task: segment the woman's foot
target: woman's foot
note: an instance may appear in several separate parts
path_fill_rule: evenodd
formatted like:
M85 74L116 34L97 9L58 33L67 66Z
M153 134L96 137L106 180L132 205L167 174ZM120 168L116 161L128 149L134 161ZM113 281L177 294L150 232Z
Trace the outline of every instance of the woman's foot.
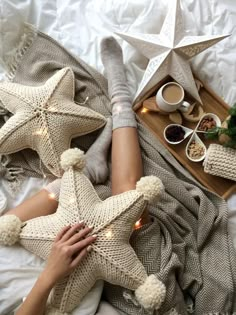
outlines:
M108 88L111 99L112 108L113 130L118 128L127 127L138 127L135 118L135 114L132 107L129 90L127 84L125 71L123 61L122 49L118 43L113 37L102 39L101 46L102 61L105 68L106 73L108 81Z
M96 184L103 183L107 179L109 172L108 166L107 157L111 142L112 134L112 119L108 118L105 126L103 130L97 139L92 145L89 149L86 154L86 166L84 170L84 174L89 178L91 182Z

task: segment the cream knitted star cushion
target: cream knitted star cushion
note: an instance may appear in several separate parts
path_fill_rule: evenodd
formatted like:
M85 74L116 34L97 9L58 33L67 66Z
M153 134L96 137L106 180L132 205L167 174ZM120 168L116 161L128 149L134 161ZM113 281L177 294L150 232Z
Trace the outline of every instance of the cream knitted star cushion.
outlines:
M158 309L161 305L165 298L165 285L153 275L148 276L144 268L129 243L129 239L135 223L139 218L147 205L147 201L156 201L163 188L162 182L156 177L152 176L142 178L137 184L136 190L132 190L109 198L103 201L98 196L92 184L81 171L85 163L84 156L79 149L71 149L62 154L62 167L66 170L62 178L58 209L56 213L48 216L44 216L27 221L20 234L20 243L27 249L45 259L47 258L56 235L65 225L72 224L82 220L89 226L94 226L93 233L97 235L97 239L92 245L93 249L71 275L56 285L50 298L50 305L59 312L70 312L76 307L98 279L103 279L109 282L135 291L136 298L139 304L146 309ZM1 219L0 221L0 232L1 230Z
M68 67L62 69L54 74L43 86L33 87L7 82L0 83L0 101L5 108L14 115L7 121L0 130L0 153L5 154L10 154L28 148L35 150L39 154L40 158L49 171L56 176L62 176L62 171L60 165L60 157L62 153L70 147L71 139L75 137L90 133L100 128L105 124L106 120L103 116L84 106L81 106L73 102L75 90L73 71Z

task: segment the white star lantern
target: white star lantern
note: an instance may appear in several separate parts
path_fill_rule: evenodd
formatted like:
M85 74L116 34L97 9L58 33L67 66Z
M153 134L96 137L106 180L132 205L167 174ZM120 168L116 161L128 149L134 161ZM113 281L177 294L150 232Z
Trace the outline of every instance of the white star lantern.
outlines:
M117 34L138 50L150 60L136 94L134 98L134 102L140 100L142 96L164 78L169 75L180 84L182 85L184 89L198 101L202 103L196 87L189 62L190 59L221 40L229 36L230 35L214 36L207 35L201 36L185 36L181 9L180 4L180 0L174 0L171 3L160 34L156 35L152 34L135 34L131 35L124 33L117 32Z

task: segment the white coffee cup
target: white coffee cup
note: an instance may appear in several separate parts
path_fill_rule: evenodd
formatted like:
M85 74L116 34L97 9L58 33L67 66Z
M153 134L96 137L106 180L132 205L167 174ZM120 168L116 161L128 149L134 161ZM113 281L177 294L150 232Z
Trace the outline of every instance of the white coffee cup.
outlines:
M165 84L158 90L158 91L156 95L156 101L158 106L162 111L169 112L173 112L177 110L178 109L184 112L186 112L187 111L190 104L184 100L185 95L184 90L182 86L176 82L169 82Z

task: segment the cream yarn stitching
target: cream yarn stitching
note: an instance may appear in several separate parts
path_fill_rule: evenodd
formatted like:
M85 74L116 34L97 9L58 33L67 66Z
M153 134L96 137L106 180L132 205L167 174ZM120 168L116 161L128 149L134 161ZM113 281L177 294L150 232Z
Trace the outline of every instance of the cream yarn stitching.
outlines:
M236 150L231 148L225 147L221 145L215 144L211 144L208 149L206 158L203 163L205 172L210 174L226 178L231 180L236 181Z
M75 223L79 220L83 220L89 225L94 226L93 233L98 235L96 243L92 245L93 250L84 260L82 264L65 281L61 281L54 289L54 294L52 298L52 305L58 308L63 312L71 312L94 284L96 280L105 278L115 284L125 285L129 288L138 287L146 277L146 273L144 268L141 264L127 241L132 230L133 223L138 219L146 203L140 194L135 191L130 192L109 198L102 203L95 192L93 187L84 175L79 175L70 170L63 175L59 204L59 207L56 213L50 216L41 217L28 221L21 234L21 244L27 249L45 259L47 258L53 241L56 235L61 228L66 225ZM117 245L117 240L123 243L126 239L124 246ZM129 270L133 270L133 278L131 278ZM124 267L120 264L124 260ZM128 271L125 275L124 268Z
M74 74L70 68L64 68L52 76L43 86L33 87L8 82L0 83L0 100L5 108L14 114L0 129L0 153L9 154L28 148L34 149L39 155L44 165L49 169L51 173L58 177L62 175L60 164L59 165L61 153L70 147L70 143L72 138L86 134L101 128L105 123L106 119L101 115L87 108L74 103L73 99L74 95Z

